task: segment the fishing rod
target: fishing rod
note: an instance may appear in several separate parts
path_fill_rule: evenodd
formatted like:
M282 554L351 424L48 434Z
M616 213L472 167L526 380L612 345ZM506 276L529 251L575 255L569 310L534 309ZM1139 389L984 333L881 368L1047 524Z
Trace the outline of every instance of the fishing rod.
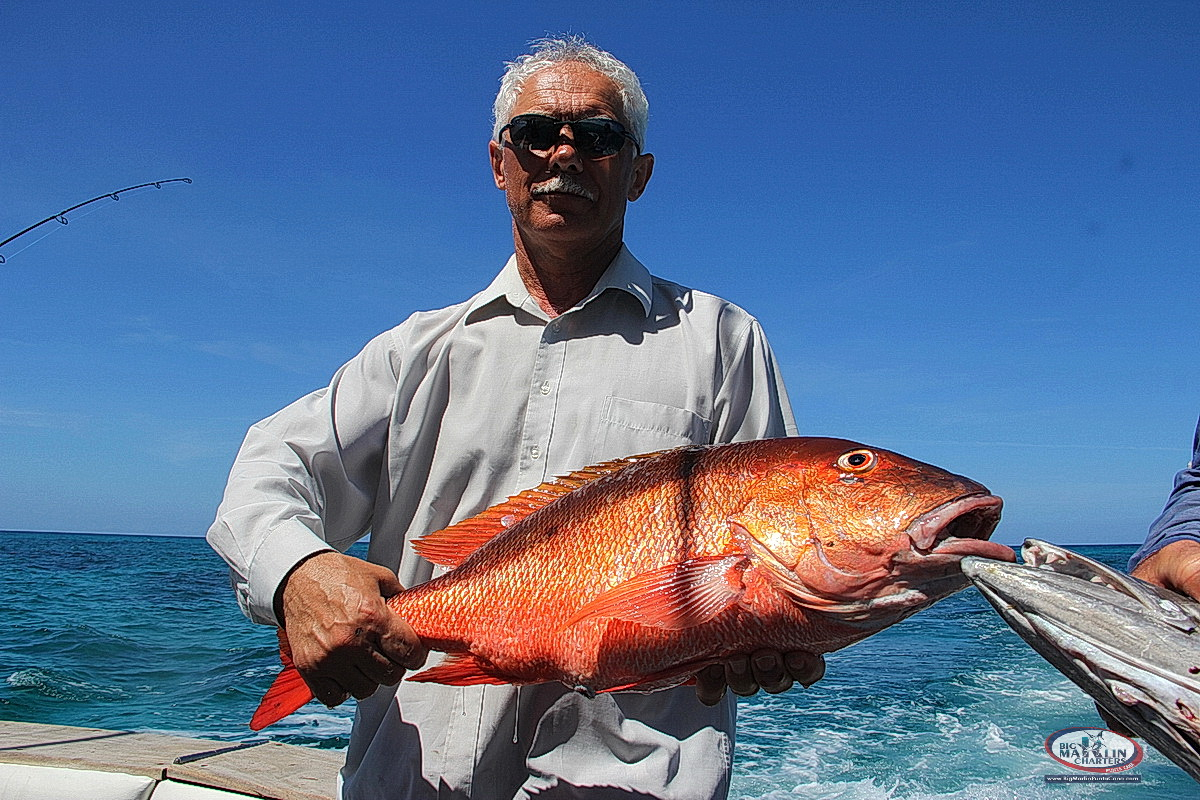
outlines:
M66 215L78 209L106 198L110 198L114 201L118 201L121 194L142 188L151 187L160 188L166 184L180 182L191 184L193 180L187 177L149 182L124 188L103 194L72 206L48 217L32 225L0 242L0 248L45 224L52 221L57 221L63 225L67 225L69 221ZM4 255L0 253L0 264L7 263Z

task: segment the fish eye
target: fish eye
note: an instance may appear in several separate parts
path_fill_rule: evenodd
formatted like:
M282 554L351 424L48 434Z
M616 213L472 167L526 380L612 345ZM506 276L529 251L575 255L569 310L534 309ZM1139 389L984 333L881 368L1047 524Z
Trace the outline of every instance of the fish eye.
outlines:
M837 467L847 472L856 473L865 473L871 471L877 465L877 457L873 451L865 449L858 449L842 454L836 461Z

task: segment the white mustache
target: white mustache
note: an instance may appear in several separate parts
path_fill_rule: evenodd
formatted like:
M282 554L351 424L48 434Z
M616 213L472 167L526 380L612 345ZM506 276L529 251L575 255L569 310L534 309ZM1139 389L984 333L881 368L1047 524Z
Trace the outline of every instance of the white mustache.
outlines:
M594 201L596 197L577 178L567 173L559 173L548 180L532 187L531 195L535 196L552 193L566 193L582 197L589 200Z

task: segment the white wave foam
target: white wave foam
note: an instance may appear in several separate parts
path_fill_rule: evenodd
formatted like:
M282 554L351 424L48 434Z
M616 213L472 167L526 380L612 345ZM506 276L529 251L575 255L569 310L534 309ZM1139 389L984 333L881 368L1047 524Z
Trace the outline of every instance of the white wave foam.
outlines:
M918 786L903 786L898 783L881 782L873 778L844 781L816 781L797 783L787 789L773 789L759 793L744 791L735 780L731 796L740 800L1067 800L1096 796L1079 791L1082 787L1047 787L1039 777L1032 776L996 782L971 783L961 788L943 792Z
M48 697L72 701L105 700L122 700L130 696L127 692L117 687L100 685L83 680L57 670L33 667L15 671L5 679L6 684L19 689L29 689Z

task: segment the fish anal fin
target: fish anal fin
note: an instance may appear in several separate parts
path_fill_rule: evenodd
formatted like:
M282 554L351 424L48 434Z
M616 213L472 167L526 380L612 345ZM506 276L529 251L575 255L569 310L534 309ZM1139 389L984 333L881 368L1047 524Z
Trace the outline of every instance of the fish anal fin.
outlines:
M503 678L485 661L470 653L450 654L442 663L405 677L408 681L438 683L448 685L461 686L485 684L492 685L505 685L513 682Z
M660 454L650 453L597 464L543 483L536 487L522 492L465 520L414 540L411 546L418 555L435 564L452 568L457 567L477 550L503 531L561 497L595 480L602 478L636 462L647 459Z
M736 603L743 595L745 588L742 576L750 561L743 554L724 554L698 557L667 565L641 574L603 593L577 611L562 627L567 627L588 619L616 619L669 630L684 630L707 622Z

